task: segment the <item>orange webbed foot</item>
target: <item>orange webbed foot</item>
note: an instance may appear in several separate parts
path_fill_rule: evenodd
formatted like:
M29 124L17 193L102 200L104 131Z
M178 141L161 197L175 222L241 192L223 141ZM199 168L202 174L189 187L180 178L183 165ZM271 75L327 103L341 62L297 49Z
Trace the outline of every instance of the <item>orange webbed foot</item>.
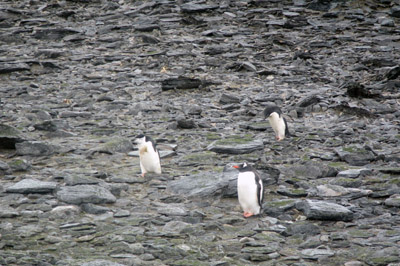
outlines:
M243 216L246 218L253 216L253 213L248 212L244 212Z

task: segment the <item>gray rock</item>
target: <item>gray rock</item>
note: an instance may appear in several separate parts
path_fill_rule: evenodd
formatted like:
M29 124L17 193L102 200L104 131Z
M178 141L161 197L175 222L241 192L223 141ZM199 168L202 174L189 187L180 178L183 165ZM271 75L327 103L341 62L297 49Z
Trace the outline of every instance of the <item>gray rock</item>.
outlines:
M285 186L281 185L277 190L277 193L290 197L305 197L307 196L309 192L301 188L289 188Z
M4 206L2 206L2 208L0 210L0 218L11 218L19 216L21 214L18 211L12 208Z
M34 125L33 125L36 130L40 130L52 132L56 132L56 131L65 129L69 128L67 121L63 120L46 120L42 122Z
M87 118L92 116L93 115L89 112L85 112L71 111L63 111L65 112L61 112L59 115L60 118L70 118L79 117L83 117Z
M301 235L312 236L320 234L321 232L320 228L316 225L311 223L303 222L299 222L301 223L297 223L289 225L283 233L282 231L282 235L286 236L297 235Z
M28 70L30 70L30 66L28 64L24 63L0 63L0 74L4 74L14 72Z
M340 159L354 166L362 166L366 165L375 160L377 156L370 150L367 150L358 146L347 146L349 147L339 148L335 150L338 155Z
M193 119L189 119L182 117L181 117L177 119L177 124L178 128L187 129L191 129L196 128L196 124L194 120Z
M185 222L179 221L171 221L164 225L164 226L162 230L166 232L179 233L180 235L183 231L187 230L187 228L191 227L191 224Z
M0 148L9 149L15 149L15 144L24 141L24 138L22 133L17 129L11 126L3 124L0 124Z
M385 205L393 207L400 207L400 195L398 194L394 194L396 195L393 195L389 198L385 200Z
M242 139L238 137L239 138L230 138L223 140L219 140L214 142L207 147L208 150L211 151L218 153L233 154L245 154L264 149L264 145L262 140L247 140L243 138Z
M362 176L371 174L373 172L369 169L363 168L361 169L352 169L341 171L339 172L337 176L339 177L352 178L356 178L362 175Z
M181 206L174 206L170 204L171 205L167 205L158 209L158 213L169 216L187 216L189 213L187 209Z
M0 161L0 175L8 174L12 173L11 172L10 166L6 163L2 161Z
M400 6L399 5L392 7L390 10L390 15L394 17L400 18Z
M400 252L398 248L399 247L386 247L375 250L373 250L369 251L364 262L368 263L368 265L378 266L385 265L395 265L399 263L400 261Z
M120 138L116 137L108 140L106 142L91 150L92 153L97 152L104 153L113 154L117 152L125 153L129 152L133 150L133 146L132 142L128 139L126 138Z
M31 165L27 160L23 159L15 159L17 160L12 160L9 164L9 165L13 172L14 171L19 172L19 171L24 172L22 171L27 171L31 169Z
M106 207L100 206L90 203L85 203L81 204L81 207L84 212L91 214L102 214L107 212L111 210L110 209Z
M324 201L308 200L301 201L296 203L296 209L302 211L308 219L323 220L331 220L338 221L336 220L347 221L351 221L353 218L353 212L341 205Z
M320 247L313 249L305 249L301 251L301 254L302 258L306 259L310 259L315 260L321 259L325 257L330 257L335 255L335 251L334 253L329 247L325 246L320 246Z
M220 98L219 101L222 104L228 104L235 103L239 103L240 101L239 97L237 97L237 96L224 93L223 93Z
M78 185L82 185L87 184L85 185L98 184L100 181L98 179L91 177L82 176L74 175L68 175L64 177L64 179L66 183L66 185L71 186Z
M50 211L50 217L57 219L60 219L64 221L67 221L75 219L75 217L79 215L81 211L79 207L72 205L68 205L66 206L58 206L54 208Z
M298 178L315 179L320 178L331 177L336 176L338 171L334 168L321 162L310 160L312 161L308 161L304 164L291 166L292 167L285 167L284 169L280 169L285 176Z
M87 203L99 204L108 203L114 203L116 200L115 196L108 190L103 187L96 185L78 185L76 186L71 186L61 187L59 191L57 191L57 198L61 201L66 203L80 205L78 204Z
M271 201L266 201L263 205L263 213L265 213L270 216L275 217L277 217L285 213L289 210L294 209L299 200L289 199L283 199L279 200Z
M96 259L98 260L94 260L80 264L83 266L124 266L124 264L122 264L108 260L100 259Z
M218 5L199 4L198 4L190 2L188 3L182 4L180 7L182 11L182 12L189 13L202 12L207 11L218 8L220 6Z
M319 185L315 187L308 190L309 194L309 196L314 197L335 197L348 196L352 197L357 198L370 195L372 194L372 190L366 190L355 188L348 188L336 185L328 184L326 185Z
M163 91L167 90L180 89L191 89L198 88L202 85L206 83L205 82L199 79L195 78L191 78L180 76L179 77L175 77L166 79L162 81L162 89Z
M231 176L225 176L221 173L209 172L201 172L203 173L180 178L182 179L172 181L167 184L167 191L176 194L178 194L186 198L214 198L218 196L223 196L225 193L231 178L238 178Z
M24 179L13 185L7 188L6 187L6 192L13 193L20 193L24 194L33 193L49 193L53 192L56 188L58 183L54 182L46 182L33 179Z
M55 153L57 149L56 147L43 142L37 141L23 141L25 142L17 143L15 145L17 154L19 155L40 156L47 156L51 155Z

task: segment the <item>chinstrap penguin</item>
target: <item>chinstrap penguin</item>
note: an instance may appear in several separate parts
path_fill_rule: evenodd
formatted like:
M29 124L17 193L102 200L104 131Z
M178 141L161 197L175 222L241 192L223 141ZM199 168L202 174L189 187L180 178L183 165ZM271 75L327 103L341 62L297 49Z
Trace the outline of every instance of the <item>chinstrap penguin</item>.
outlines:
M231 166L239 170L239 174L237 179L237 183L238 199L241 206L244 212L243 215L246 218L251 216L260 214L261 212L264 195L264 190L262 180L260 174L251 166L246 163L242 164Z
M137 145L138 147L140 160L141 174L144 177L145 174L150 172L158 174L161 174L161 169L160 156L155 143L152 138L149 137L142 134L138 135L134 141Z
M267 118L268 116L269 122L275 133L275 136L276 140L280 141L284 139L285 137L290 136L287 123L285 118L283 116L282 112L278 106L274 105L269 105L271 106L267 106L263 112L265 118Z

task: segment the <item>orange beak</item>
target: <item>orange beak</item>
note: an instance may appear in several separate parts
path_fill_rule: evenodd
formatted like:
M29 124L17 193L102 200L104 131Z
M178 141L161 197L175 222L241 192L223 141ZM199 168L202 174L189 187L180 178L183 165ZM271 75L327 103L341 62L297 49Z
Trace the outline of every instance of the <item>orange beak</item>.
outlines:
M238 169L240 167L237 165L235 165L231 167Z

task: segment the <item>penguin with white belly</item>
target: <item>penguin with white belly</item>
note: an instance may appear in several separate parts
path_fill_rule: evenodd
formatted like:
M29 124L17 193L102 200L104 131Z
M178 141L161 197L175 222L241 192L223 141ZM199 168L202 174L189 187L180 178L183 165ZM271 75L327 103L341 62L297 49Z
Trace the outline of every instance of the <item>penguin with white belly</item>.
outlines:
M152 173L161 174L161 169L160 156L155 143L151 137L140 134L142 135L138 135L134 141L137 144L139 152L141 172L142 177L144 177L146 173Z
M267 118L268 116L269 122L275 133L276 139L276 140L280 141L284 139L285 137L290 136L287 123L285 118L283 116L282 112L278 106L274 105L268 105L263 112L265 118Z
M239 170L237 181L238 200L244 212L243 215L246 218L256 215L261 213L263 199L264 197L264 192L263 183L260 175L253 167L246 163L242 164L231 166Z

